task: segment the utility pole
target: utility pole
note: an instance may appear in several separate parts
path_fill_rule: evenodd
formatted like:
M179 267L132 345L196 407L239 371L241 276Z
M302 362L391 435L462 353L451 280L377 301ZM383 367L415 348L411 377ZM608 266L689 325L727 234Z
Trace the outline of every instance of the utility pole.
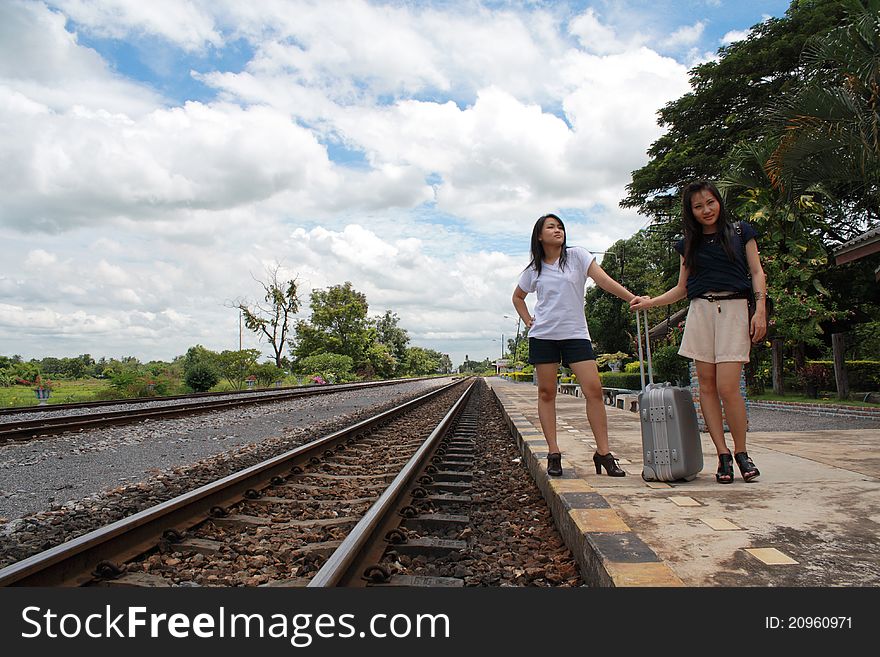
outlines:
M242 337L243 333L242 326L242 312L240 308L239 319L239 351L242 351Z

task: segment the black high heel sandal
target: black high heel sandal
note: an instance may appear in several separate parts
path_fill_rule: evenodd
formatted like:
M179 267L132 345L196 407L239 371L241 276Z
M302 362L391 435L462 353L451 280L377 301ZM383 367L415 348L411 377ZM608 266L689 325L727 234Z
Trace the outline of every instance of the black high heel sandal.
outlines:
M561 453L556 452L547 454L547 473L551 476L562 476L563 472L561 464Z
M596 470L596 474L600 476L603 466L607 472L608 476L617 477L621 477L626 475L625 471L618 466L618 461L611 452L604 455L599 455L599 453L595 451L593 459Z
M715 473L717 483L724 484L728 484L733 483L734 474L733 467L733 457L730 453L718 454L719 465L716 474Z
M760 472L746 452L739 452L741 453L736 453L734 457L740 470L742 477L745 482L750 482L760 476Z

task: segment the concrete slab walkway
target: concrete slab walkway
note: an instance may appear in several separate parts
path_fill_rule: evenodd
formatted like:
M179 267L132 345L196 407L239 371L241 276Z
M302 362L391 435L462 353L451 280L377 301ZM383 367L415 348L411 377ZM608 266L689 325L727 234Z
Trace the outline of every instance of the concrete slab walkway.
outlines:
M491 377L487 381L500 401L514 436L519 441L525 462L552 509L557 524L589 584L599 586L780 587L880 586L880 429L750 432L748 450L763 474L756 482L745 484L737 471L735 483L723 486L715 483L716 455L708 434L703 434L704 470L693 482L651 483L641 480L641 436L637 413L606 406L611 447L629 476L618 478L596 475L592 460L595 447L586 417L583 397L557 395L558 438L563 454L564 477L553 478L546 476L546 446L537 416L536 386Z

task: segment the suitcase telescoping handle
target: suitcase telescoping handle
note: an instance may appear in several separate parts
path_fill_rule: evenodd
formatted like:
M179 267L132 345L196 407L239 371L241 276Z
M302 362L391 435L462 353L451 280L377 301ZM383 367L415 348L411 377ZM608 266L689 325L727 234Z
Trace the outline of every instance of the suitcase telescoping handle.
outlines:
M637 310L636 312L638 343L638 349L640 364L640 372L642 391L646 388L644 364L644 357L642 347L642 339L641 330L640 313L644 312L645 340L645 345L647 352L648 374L648 383L654 384L653 374L650 341L648 333L648 320L647 309L641 311Z

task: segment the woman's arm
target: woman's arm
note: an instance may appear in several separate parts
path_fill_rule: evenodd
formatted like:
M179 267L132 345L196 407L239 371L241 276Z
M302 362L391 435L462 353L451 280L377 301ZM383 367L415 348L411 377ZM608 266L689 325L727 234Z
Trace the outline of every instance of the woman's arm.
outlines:
M688 271L685 265L683 257L680 257L680 269L678 282L673 288L655 298L644 296L637 297L630 302L630 306L632 310L639 310L659 306L668 305L687 297L687 287Z
M752 279L752 287L756 301L756 308L750 324L750 335L753 343L757 343L765 336L767 327L766 310L766 277L761 264L756 241L752 239L747 242L745 248L747 263Z
M635 298L635 295L624 287L605 272L594 258L589 267L587 273L595 282L600 288L628 302Z
M519 316L522 320L526 328L531 328L534 319L530 314L525 301L525 298L528 293L524 291L517 285L513 293L512 300L514 306Z

